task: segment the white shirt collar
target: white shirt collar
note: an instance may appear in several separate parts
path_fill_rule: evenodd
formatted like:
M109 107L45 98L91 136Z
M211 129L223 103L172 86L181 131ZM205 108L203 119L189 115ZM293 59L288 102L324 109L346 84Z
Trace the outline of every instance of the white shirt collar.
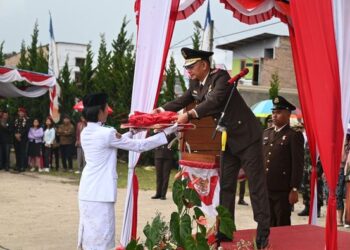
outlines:
M288 123L283 126L277 129L277 127L274 127L274 131L276 132L280 132L284 127L288 125Z
M204 86L207 79L210 73L210 70L202 82L199 83Z
M87 122L87 125L92 126L102 126L102 123L100 122Z

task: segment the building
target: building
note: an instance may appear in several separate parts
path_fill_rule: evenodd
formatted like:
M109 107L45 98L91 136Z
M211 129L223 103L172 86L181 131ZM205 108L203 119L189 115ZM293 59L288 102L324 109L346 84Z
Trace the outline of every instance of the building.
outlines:
M236 75L244 68L249 68L249 73L240 82L239 89L249 105L253 104L269 97L268 92L272 74L278 74L280 82L280 89L279 93L299 106L299 102L297 94L297 90L290 41L288 36L269 33L262 33L217 46L218 49L228 50L232 52L233 57L232 62L232 75Z
M70 73L70 79L78 83L80 82L80 68L85 62L86 57L87 53L87 44L83 44L63 42L56 42L56 47L57 51L59 71L63 68L66 61L67 60ZM5 66L14 68L19 63L20 57L20 53L14 53L5 59ZM47 45L42 46L45 55L48 55L48 50L49 46Z

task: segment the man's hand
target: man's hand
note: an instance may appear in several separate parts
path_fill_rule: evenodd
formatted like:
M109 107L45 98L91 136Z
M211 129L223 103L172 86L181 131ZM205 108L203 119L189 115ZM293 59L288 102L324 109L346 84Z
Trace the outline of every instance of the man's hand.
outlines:
M157 109L153 109L151 112L151 114L155 114L160 113L165 111L161 108L155 108Z
M292 205L298 202L298 192L296 191L291 190L289 194L289 203Z
M188 123L189 122L188 115L187 113L183 113L183 114L178 115L177 123L180 124Z

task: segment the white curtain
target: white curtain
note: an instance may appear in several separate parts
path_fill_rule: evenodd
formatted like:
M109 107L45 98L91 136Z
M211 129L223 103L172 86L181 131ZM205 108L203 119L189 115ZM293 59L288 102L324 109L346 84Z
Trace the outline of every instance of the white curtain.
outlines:
M336 40L337 51L339 64L339 73L341 85L341 94L342 116L343 127L345 136L350 117L350 29L350 1L346 0L333 0L333 15Z
M141 1L138 34L136 53L136 61L133 88L132 97L131 112L135 111L150 112L154 106L161 72L164 49L168 28L168 24L172 2L171 0L146 0ZM133 152L129 152L129 162L128 181L127 192L121 237L120 241L122 246L126 246L131 238L132 222L132 218L134 206L132 179L133 181L134 170L140 154ZM136 138L145 138L146 132L137 134Z
M3 83L5 82L0 82L0 96L3 97L9 98L18 97L24 97L35 98L44 95L48 90L48 88L41 87L35 86L30 87L25 90L22 90L16 87L13 83L9 82Z

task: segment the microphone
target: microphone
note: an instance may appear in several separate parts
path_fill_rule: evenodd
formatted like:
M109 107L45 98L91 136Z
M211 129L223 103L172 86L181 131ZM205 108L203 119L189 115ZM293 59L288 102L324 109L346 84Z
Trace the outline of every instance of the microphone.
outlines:
M229 85L230 84L234 84L237 81L242 77L248 74L249 73L249 69L248 68L244 68L240 73L236 75L232 78L228 80Z

